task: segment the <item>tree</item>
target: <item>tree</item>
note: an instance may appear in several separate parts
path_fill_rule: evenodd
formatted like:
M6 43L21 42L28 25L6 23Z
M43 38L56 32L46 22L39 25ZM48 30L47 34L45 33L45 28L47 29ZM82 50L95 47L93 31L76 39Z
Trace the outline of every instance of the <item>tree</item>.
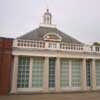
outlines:
M93 45L98 46L100 46L100 42L94 42Z

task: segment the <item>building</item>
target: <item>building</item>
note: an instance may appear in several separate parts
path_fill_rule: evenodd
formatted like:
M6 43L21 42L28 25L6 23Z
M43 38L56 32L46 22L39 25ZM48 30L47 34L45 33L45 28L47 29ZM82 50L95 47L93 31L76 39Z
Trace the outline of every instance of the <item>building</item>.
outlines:
M11 76L13 75L11 75L13 63L12 49L13 39L0 37L0 94L5 95L3 94L8 94L10 92L11 86Z
M49 11L49 9L47 9L43 16L43 21L38 28L18 38L13 41L13 49L12 54L14 58L12 76L11 93L20 93L29 92L33 93L38 92L46 93L53 92L59 92L76 91L80 91L99 90L100 88L100 48L99 46L91 45L84 44L70 36L60 31L56 26L52 24L52 15Z

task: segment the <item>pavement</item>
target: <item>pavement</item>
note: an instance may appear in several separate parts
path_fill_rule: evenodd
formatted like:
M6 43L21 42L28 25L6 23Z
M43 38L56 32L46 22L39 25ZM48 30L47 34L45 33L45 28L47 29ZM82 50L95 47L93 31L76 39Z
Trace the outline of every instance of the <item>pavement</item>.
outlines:
M24 95L14 95L0 96L0 100L100 100L100 92L86 92L82 93L63 93L49 94L38 94Z

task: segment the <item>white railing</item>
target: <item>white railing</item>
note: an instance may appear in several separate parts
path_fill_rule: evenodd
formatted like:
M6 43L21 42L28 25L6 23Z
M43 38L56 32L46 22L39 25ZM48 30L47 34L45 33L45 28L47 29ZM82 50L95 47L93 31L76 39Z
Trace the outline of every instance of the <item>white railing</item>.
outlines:
M41 41L37 41L29 40L14 40L13 45L13 47L28 48L44 48L45 46L45 42Z
M13 47L22 48L31 48L44 49L59 50L71 51L82 52L95 52L100 53L100 46L86 45L85 45L81 44L83 45L77 44L64 43L60 42L62 43L57 42L53 42L41 41L27 40L14 40L13 43Z
M65 50L72 51L83 51L83 45L77 44L71 44L61 43L60 45L60 49L64 50L63 49Z

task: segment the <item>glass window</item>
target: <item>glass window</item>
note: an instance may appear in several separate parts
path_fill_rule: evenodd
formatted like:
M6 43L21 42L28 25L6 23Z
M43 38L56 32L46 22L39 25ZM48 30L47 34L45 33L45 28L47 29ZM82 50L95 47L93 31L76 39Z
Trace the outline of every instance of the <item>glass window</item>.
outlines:
M43 71L44 59L42 58L36 57L38 58L33 58L33 62L32 71L32 87L39 88L41 88L43 85Z
M72 60L72 86L75 87L80 87L81 73L81 64L82 66L81 61L77 60Z
M60 77L61 81L60 79L61 87L68 87L69 85L69 61L66 59L62 59L61 62L61 66L60 75L61 79Z
M23 57L19 57L18 62L18 74L17 87L20 88L27 88L29 84L29 70L30 62L30 58L29 57L21 56Z
M99 86L100 86L100 61L96 61L96 85Z

